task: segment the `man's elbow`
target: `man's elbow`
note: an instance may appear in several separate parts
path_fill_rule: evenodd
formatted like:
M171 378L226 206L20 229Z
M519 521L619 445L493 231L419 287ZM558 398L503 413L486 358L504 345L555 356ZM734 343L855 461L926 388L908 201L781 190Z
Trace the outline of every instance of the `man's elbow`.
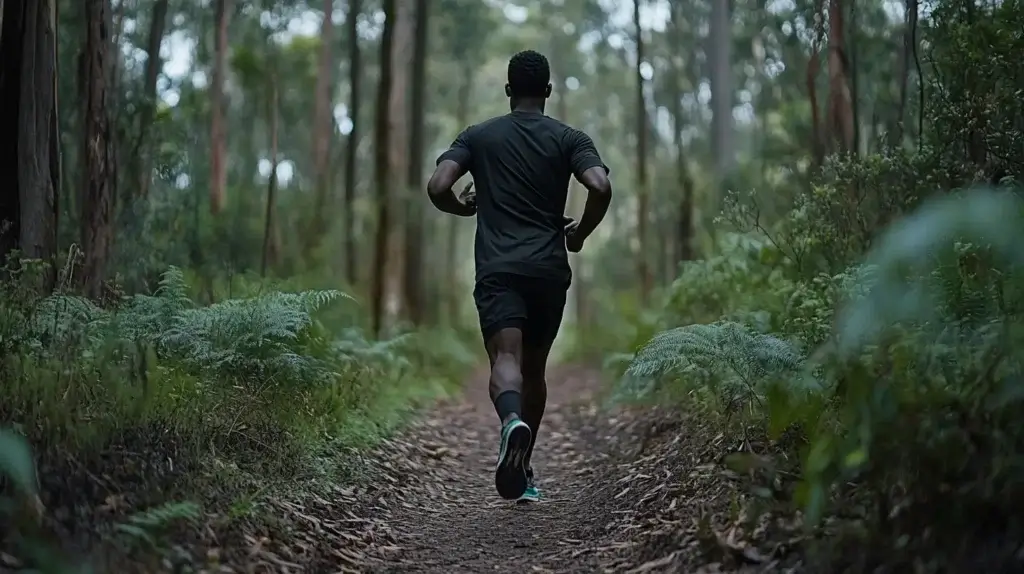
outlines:
M612 186L606 170L602 167L594 167L587 170L578 177L580 181L589 192L602 197L610 198L612 193Z
M589 192L606 199L610 201L612 194L612 186L610 180L607 176L602 175L598 177L593 178L586 186Z
M436 197L441 194L444 190L443 186L436 176L429 178L426 186L426 190L429 197L432 198Z

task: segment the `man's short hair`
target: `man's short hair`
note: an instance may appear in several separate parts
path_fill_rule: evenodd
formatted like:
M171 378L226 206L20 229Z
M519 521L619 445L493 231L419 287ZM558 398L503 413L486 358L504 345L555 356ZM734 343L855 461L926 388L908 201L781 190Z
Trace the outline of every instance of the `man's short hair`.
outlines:
M512 95L518 97L546 97L547 93L546 89L550 81L550 70L547 58L538 52L531 50L526 50L516 54L510 59L508 67L508 82Z

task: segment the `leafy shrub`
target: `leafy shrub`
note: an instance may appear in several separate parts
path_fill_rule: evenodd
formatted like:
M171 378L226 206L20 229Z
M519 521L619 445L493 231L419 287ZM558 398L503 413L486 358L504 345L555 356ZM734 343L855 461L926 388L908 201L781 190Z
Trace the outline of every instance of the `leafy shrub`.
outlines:
M154 421L187 430L191 436L248 422L264 428L269 420L305 435L337 435L345 425L387 401L392 411L424 388L435 390L457 379L474 358L462 341L447 331L433 332L429 347L418 333L408 333L386 341L368 341L358 328L326 325L321 319L325 310L351 298L338 291L264 292L198 307L192 301L184 274L174 267L164 273L154 294L126 296L112 308L102 308L84 299L60 292L42 298L29 285L32 266L21 266L19 274L4 284L0 299L0 344L4 349L2 415L52 439L77 441L104 440L117 430ZM409 376L415 371L418 382L410 385Z
M687 392L701 395L705 403L711 402L715 412L730 414L748 405L763 405L766 390L765 383L796 372L801 368L804 358L797 347L774 336L754 332L737 323L723 322L706 325L699 324L676 328L658 334L637 353L626 372L626 381L623 387L627 393L641 397L658 388L653 382L668 377L682 383Z
M1024 243L1024 205L1013 192L973 190L932 201L881 236L863 264L834 275L821 273L805 278L793 264L786 273L760 265L752 250L735 250L730 264L719 258L689 264L681 276L690 278L668 298L670 318L698 308L698 317L720 315L747 319L747 324L720 322L677 327L656 335L634 355L620 389L637 397L658 389L681 392L715 414L746 412L775 439L785 430L798 431L804 448L802 482L796 494L809 525L815 525L827 511L836 485L855 482L870 501L863 517L885 527L877 532L917 535L904 542L904 552L926 543L965 543L949 529L923 536L925 525L947 525L993 515L1005 529L1008 518L1024 509L1012 501L1024 500L1024 428L1017 415L1024 396L1021 314L1024 309L1024 260L1018 247ZM950 493L956 493L957 505L948 504ZM769 286L780 289L772 293L758 291ZM799 349L813 349L806 359ZM778 335L763 334L766 326ZM755 311L761 301L768 309Z

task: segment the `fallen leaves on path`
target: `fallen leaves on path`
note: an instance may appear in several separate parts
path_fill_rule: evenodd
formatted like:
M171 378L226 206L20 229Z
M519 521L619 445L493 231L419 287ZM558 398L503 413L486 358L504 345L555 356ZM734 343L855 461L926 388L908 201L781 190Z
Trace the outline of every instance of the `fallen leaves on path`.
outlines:
M118 563L117 572L182 571L230 573L284 572L496 572L577 573L746 572L789 571L800 565L786 554L798 542L793 525L767 515L751 520L744 515L742 476L720 462L731 449L723 437L676 413L645 409L601 410L594 397L600 386L596 371L563 367L549 376L549 403L533 461L544 500L522 505L498 499L493 486L493 465L497 450L498 424L486 394L486 375L471 381L463 398L436 406L398 436L383 442L371 452L348 453L363 480L261 500L259 513L272 519L253 524L209 514L191 538L179 541L177 557L164 556L158 563ZM124 497L108 495L99 499L108 513L125 506Z

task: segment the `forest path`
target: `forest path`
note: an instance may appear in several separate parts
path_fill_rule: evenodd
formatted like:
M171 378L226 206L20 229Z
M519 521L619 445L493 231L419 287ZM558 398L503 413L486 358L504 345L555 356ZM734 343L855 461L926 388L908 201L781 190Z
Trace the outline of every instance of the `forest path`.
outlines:
M401 432L371 451L350 454L364 479L335 485L333 494L278 502L272 513L291 527L246 537L230 570L210 569L204 572L487 573L601 573L634 574L798 571L785 568L796 540L788 529L761 520L746 526L733 508L742 485L737 474L724 469L720 459L737 445L701 417L682 415L678 409L647 406L601 409L599 372L579 366L549 370L549 399L533 461L542 495L541 502L518 504L500 499L492 486L499 430L487 393L486 373L475 373L460 396L428 409Z
M384 511L392 544L374 545L367 549L367 570L378 572L599 572L611 565L606 562L627 544L610 540L613 510L608 503L628 485L605 482L611 462L608 440L596 423L595 396L600 386L598 373L583 368L561 367L550 372L548 404L533 460L543 500L535 503L517 503L501 500L493 488L493 471L499 431L495 414L487 396L486 374L476 374L463 395L451 403L438 406L384 449L393 454L383 468L389 469L392 500Z

